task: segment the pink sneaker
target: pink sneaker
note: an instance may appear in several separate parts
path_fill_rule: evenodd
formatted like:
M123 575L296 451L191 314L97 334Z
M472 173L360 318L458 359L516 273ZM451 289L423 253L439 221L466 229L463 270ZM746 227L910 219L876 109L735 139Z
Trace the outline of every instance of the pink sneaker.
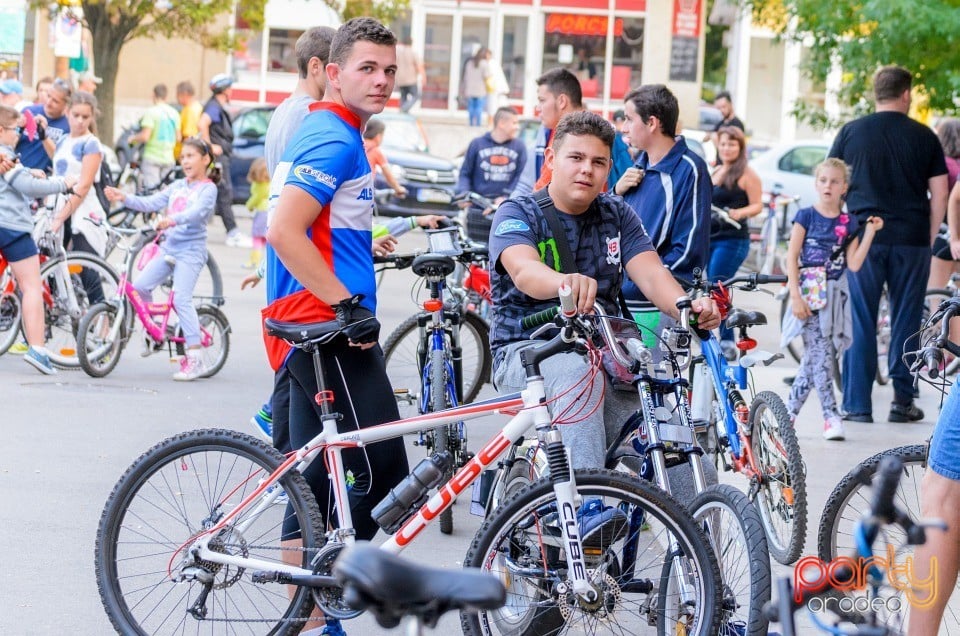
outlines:
M200 377L205 371L205 366L202 360L199 356L192 356L187 353L180 361L180 370L172 375L174 381L191 381Z
M830 441L843 441L845 438L841 419L835 415L825 420L823 434L824 439Z

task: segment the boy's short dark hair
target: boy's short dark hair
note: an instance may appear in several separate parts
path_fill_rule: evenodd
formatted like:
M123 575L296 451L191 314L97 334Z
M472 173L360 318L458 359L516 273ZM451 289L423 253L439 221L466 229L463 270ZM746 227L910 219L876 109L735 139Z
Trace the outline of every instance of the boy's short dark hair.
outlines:
M882 67L875 73L873 81L874 85L875 102L883 102L897 99L906 91L912 87L912 76L909 70L903 67L890 65Z
M676 129L679 116L679 105L675 95L663 84L648 84L632 90L624 98L625 102L632 102L638 115L643 122L647 122L652 115L660 121L662 134L672 138L676 136Z
M546 86L548 91L555 96L566 95L570 100L573 107L578 108L582 108L582 89L579 81L575 75L567 69L561 68L556 68L548 71L541 75L536 81L537 86Z
M586 111L579 111L562 116L554 132L553 147L558 148L562 143L565 137L569 135L576 136L584 136L589 135L599 138L611 151L614 141L615 131L611 123L599 115Z
M721 99L724 99L732 103L732 99L730 91L721 91L717 93L714 99L714 102Z
M338 28L331 44L328 63L344 64L350 54L355 43L361 41L370 42L374 44L386 46L395 46L397 42L396 37L391 30L373 18L363 17L350 19Z
M167 86L162 83L153 86L153 96L158 99L166 99L167 95Z
M192 96L195 95L195 91L194 87L191 82L187 81L183 81L178 83L176 87L176 91L178 95L181 94L188 95Z
M509 106L502 106L497 109L494 115L493 122L495 126L500 123L504 118L511 116L518 116L517 111L513 107Z
M16 124L19 120L21 113L12 107L4 105L0 105L0 125L10 127Z
M373 139L385 131L385 124L380 119L372 118L368 120L363 132L363 138L372 140Z
M295 48L298 70L300 78L307 78L309 61L316 56L324 65L329 61L331 44L337 31L327 26L319 26L308 29L296 41Z

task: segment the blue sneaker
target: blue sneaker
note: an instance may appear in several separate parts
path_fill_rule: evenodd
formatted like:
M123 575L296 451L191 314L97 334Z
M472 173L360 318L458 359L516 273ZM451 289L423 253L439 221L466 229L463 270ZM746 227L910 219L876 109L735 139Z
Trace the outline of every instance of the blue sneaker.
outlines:
M624 511L610 506L604 506L600 499L589 499L582 504L577 514L581 539L584 547L593 547L604 548L621 539L626 533L628 525L628 517Z
M250 420L251 425L268 441L273 442L272 431L273 426L271 408L269 403L265 403Z
M45 375L54 375L58 372L51 364L49 357L46 353L42 352L31 346L24 355L24 361L31 365Z
M348 636L342 626L340 620L327 617L326 620L326 625L319 634L322 636Z

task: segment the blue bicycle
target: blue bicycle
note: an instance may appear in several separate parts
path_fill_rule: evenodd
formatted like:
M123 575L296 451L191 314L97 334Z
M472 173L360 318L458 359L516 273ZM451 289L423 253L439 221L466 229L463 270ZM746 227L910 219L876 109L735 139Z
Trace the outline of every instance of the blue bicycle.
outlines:
M421 278L429 292L429 297L421 302L422 310L399 326L388 338L384 347L385 365L399 403L416 406L418 413L436 412L471 402L490 375L489 329L481 318L464 307L465 294L458 295L448 288L447 279L456 269L458 263L467 264L486 259L487 248L461 241L458 227L426 231L431 251L417 255L392 255L378 259L398 269L411 268L414 274ZM474 456L467 449L467 436L463 422L458 422L420 433L416 445L425 447L428 453L448 450L453 460L446 480ZM452 509L448 508L440 515L440 531L445 534L453 533Z
M807 503L804 466L795 432L782 398L770 391L754 392L751 369L756 366L766 366L783 356L756 349L758 343L746 334L749 327L767 324L767 318L760 312L731 309L725 323L737 331L737 359L729 363L723 355L717 338L713 333L697 330L702 354L693 358L690 365L691 414L695 427L700 430L701 447L714 456L718 469L738 471L749 480L748 497L757 507L764 525L770 554L781 564L790 565L799 558L805 540L807 521ZM711 295L722 307L729 307L731 287L753 292L759 285L785 282L787 277L780 275L749 274L713 284L699 276L691 285L695 291Z

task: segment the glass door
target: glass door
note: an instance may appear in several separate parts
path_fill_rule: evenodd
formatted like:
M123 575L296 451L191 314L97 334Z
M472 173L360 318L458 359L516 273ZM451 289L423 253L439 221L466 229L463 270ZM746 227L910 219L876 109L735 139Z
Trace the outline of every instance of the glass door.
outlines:
M453 16L449 15L427 14L425 24L424 51L424 64L426 77L423 89L422 102L422 108L442 109L446 110L448 106L448 98L451 75L451 43L453 39Z

